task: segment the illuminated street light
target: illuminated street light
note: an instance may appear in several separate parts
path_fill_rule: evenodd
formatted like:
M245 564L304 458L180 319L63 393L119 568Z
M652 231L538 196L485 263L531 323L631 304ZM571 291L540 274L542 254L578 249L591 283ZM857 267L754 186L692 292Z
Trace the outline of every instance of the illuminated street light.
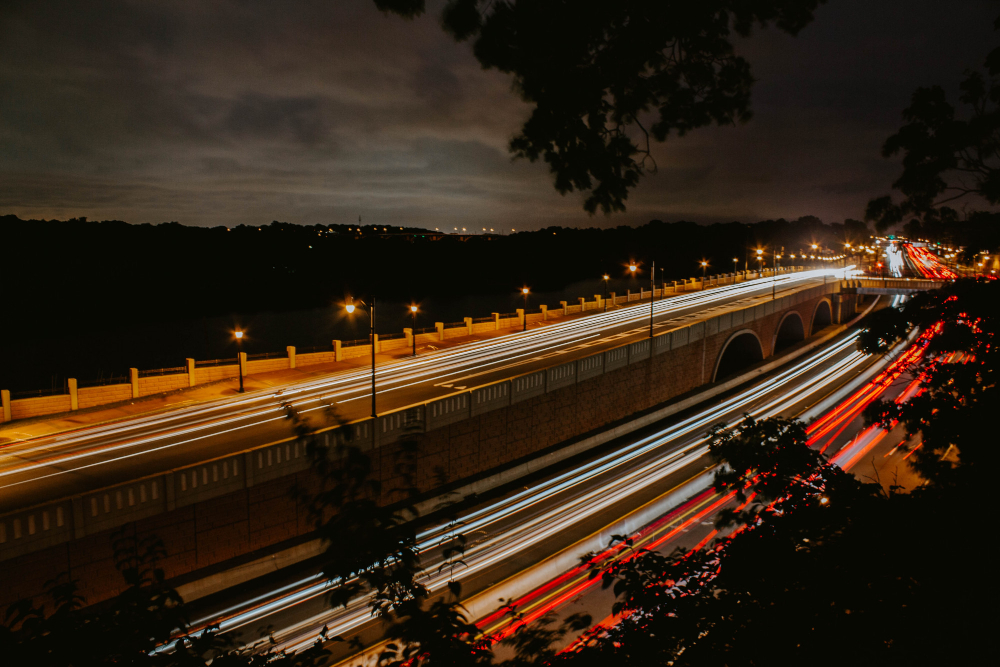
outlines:
M368 307L370 319L370 336L371 358L371 415L373 419L377 417L376 400L376 373L375 350L375 329L374 325L375 317L375 298L372 294L369 305L359 299L358 303ZM356 307L352 297L348 297L348 301L344 309L350 314L354 314Z
M411 333L412 343L412 355L416 357L416 316L419 308L415 305L411 305L410 309L412 317L412 329Z
M608 311L607 310L608 285L609 276L608 274L604 274L603 279L605 283L604 288L604 312Z
M527 316L528 304L528 300L529 288L523 286L522 291L524 301L523 318L523 331L526 331Z
M241 329L237 329L234 333L237 345L238 352L237 357L237 364L239 379L239 392L244 394L244 386L243 371L241 349L241 343L244 333Z
M706 275L706 270L709 262L703 260L703 261L699 262L703 272L703 276L701 289L702 291L705 289Z
M655 261L651 264L650 281L651 288L650 303L650 314L649 337L653 337L654 314L655 294ZM640 295L641 297L641 290Z

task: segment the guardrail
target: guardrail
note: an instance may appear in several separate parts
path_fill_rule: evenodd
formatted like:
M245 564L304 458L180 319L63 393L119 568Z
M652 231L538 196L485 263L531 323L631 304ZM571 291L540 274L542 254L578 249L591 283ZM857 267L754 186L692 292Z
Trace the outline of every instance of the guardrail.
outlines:
M147 377L186 373L188 370L186 366L182 366L178 367L156 369L138 370L138 377Z

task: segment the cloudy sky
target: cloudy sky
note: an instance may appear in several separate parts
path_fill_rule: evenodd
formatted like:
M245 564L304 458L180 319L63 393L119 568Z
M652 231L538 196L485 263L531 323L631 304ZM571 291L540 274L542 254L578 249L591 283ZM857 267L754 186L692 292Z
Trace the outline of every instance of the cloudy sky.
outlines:
M769 29L738 45L758 80L753 93L754 120L744 126L703 129L655 148L660 173L647 178L629 200L626 214L587 216L578 195L559 196L544 165L510 160L505 145L526 117L527 109L511 92L508 76L481 70L466 45L453 43L438 27L439 3L431 1L429 14L412 22L380 14L369 0L284 1L4 0L0 5L0 212L38 218L84 217L156 223L173 220L192 225L262 224L274 219L304 223L369 223L512 228L640 224L652 218L706 222L817 215L828 221L861 216L867 199L887 192L899 166L879 156L880 144L900 124L900 114L915 86L942 83L952 92L964 68L977 66L999 39L992 26L1000 4L984 0L831 0L798 38Z

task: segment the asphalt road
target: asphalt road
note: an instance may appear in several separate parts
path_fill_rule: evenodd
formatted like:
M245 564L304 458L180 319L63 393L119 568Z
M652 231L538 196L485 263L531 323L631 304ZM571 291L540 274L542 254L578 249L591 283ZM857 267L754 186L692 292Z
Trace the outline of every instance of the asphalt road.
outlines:
M457 571L470 613L477 619L489 616L500 597L519 597L570 571L584 552L606 548L610 534L630 534L678 511L668 522L660 524L673 548L680 539L697 540L712 531L703 506L686 507L685 500L702 492L710 483L705 454L705 433L712 424L737 421L743 414L796 416L826 409L823 404L839 401L838 393L865 379L880 362L856 352L852 335L845 335L772 373L768 378L739 389L711 403L665 421L612 444L593 457L476 506L463 508L458 516L462 531L469 539L465 568ZM329 610L323 597L328 585L315 573L302 568L260 585L243 587L201 602L203 622L222 620L223 629L247 641L255 638L260 627L270 627L282 648L300 648L314 640L320 628L327 626L331 635L358 636L370 643L377 640L380 631L362 602L346 610ZM441 590L449 574L437 572L442 544L451 534L449 526L437 526L421 534L424 563L431 574L424 583L434 590ZM560 596L546 595L524 609L541 613ZM586 596L570 589L567 605L575 609ZM611 608L597 592L594 610Z
M370 373L356 369L283 387L240 395L143 417L7 444L0 452L0 512L10 511L157 473L288 438L292 435L280 404L289 400L305 415L333 402L342 418L350 420L366 417L370 409ZM648 336L649 302L490 339L387 363L378 369L377 397L380 413L551 366L588 355ZM771 299L772 279L767 278L672 297L655 303L655 327L659 332L678 327L738 305L744 306ZM780 294L820 284L831 271L819 270L781 276L774 283Z

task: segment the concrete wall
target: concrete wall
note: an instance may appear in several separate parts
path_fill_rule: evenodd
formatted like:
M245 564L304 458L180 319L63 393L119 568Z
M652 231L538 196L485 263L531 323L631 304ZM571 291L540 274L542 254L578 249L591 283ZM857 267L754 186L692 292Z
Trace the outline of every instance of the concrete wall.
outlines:
M82 409L94 406L129 400L132 396L132 388L131 384L117 384L113 385L108 385L80 388L78 391L78 400L79 408ZM186 374L182 376L184 380L184 386L187 386Z
M356 442L371 443L375 474L382 484L383 502L390 502L399 483L392 463L405 427L415 425L424 432L417 473L421 491L432 491L441 470L451 482L482 474L661 403L709 382L724 344L734 332L749 328L764 342L766 357L779 321L792 309L806 319L827 290L820 287L744 310L732 312L587 357L380 416L373 430L369 419L321 435L332 439L350 433ZM181 575L310 532L305 509L297 505L288 490L296 483L311 485L302 443L291 441L265 446L109 488L0 516L0 560L9 585L0 586L0 607L21 596L37 594L45 580L61 570L81 579L82 591L91 603L120 591L110 552L110 531L131 523L140 534L156 534L165 541L169 556L163 564L169 577Z
M141 377L138 378L138 382L139 396L144 396L172 391L190 386L190 382L187 373L179 373L175 374ZM204 371L210 370L207 368L196 369L196 377L205 377ZM226 367L210 367L212 370L217 369L228 368ZM235 376L235 365L233 368L232 376ZM129 395L120 401L132 397ZM206 382L206 379L201 379L201 382Z
M11 401L11 413L12 419L19 419L34 416L58 413L70 410L71 400L68 394L56 395L23 399L16 399Z

